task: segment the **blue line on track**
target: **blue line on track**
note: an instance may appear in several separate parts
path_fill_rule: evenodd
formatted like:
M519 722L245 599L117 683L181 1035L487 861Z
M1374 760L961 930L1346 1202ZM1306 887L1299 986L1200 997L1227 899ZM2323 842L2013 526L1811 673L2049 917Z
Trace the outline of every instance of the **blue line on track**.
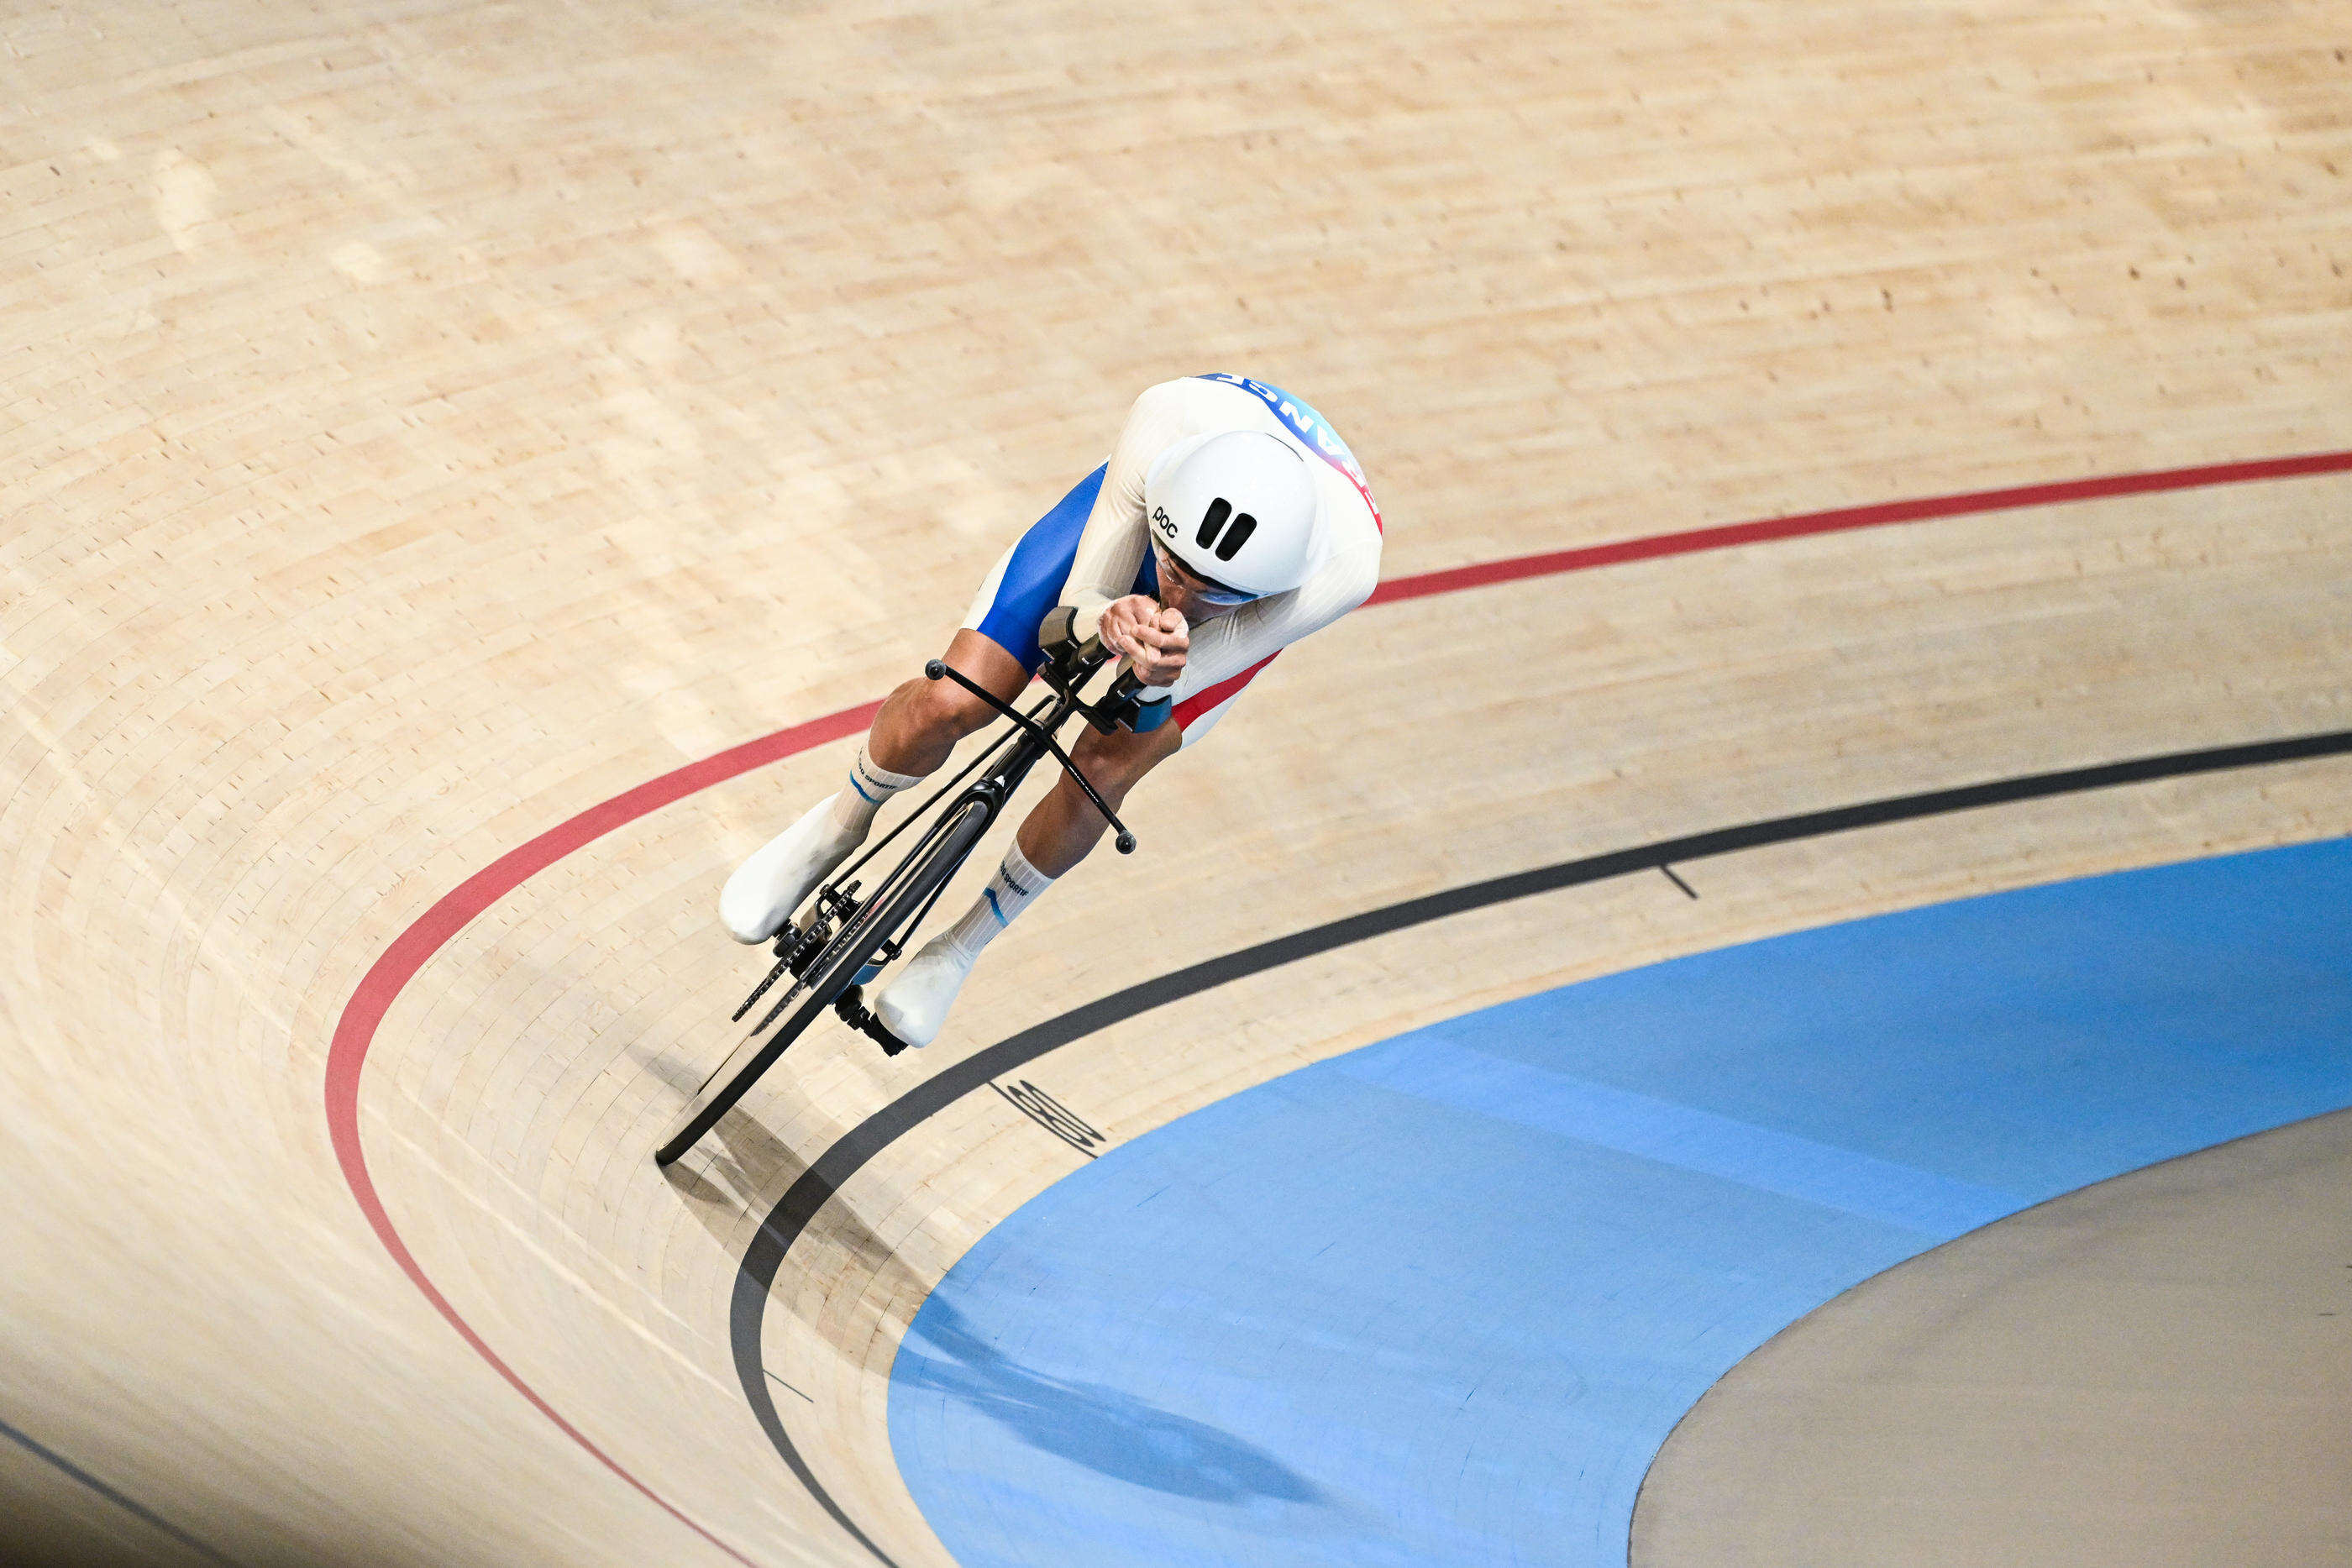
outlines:
M1875 1272L2004 1214L2131 1169L2352 1103L2352 845L2344 840L2031 888L1775 938L1580 984L1442 1023L1276 1080L1106 1153L999 1225L950 1273L917 1317L894 1367L890 1427L903 1473L936 1531L966 1568L1249 1564L1255 1568L1623 1563L1635 1490L1671 1427L1719 1375L1779 1329Z

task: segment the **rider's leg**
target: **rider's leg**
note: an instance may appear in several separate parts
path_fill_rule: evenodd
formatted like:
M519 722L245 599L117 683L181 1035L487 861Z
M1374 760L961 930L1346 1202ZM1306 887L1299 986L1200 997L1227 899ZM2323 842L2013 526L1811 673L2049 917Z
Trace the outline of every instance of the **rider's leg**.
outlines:
M721 890L721 920L738 942L759 943L777 932L814 886L863 842L882 803L941 766L959 741L991 720L994 710L956 683L919 677L903 684L886 700L839 792L820 802L739 867ZM1019 695L1029 674L1012 654L976 630L958 630L943 661L1007 703Z
M1050 880L1066 873L1087 854L1107 827L1106 820L1066 771L1023 824L1015 841L1031 864ZM1135 784L1183 745L1183 732L1174 722L1139 735L1122 730L1107 735L1090 729L1082 736L1073 752L1074 758L1112 810L1118 810Z
M885 1029L909 1046L925 1046L936 1037L950 1008L983 947L1055 880L1084 858L1107 825L1100 813L1066 771L1025 821L995 874L965 915L919 951L885 992L875 1009ZM1085 732L1073 751L1074 759L1115 810L1137 781L1182 745L1181 729L1171 722L1145 734Z
M919 676L902 685L884 702L865 744L873 762L899 775L926 776L942 765L959 741L992 721L996 712L952 680L931 681ZM942 661L1008 705L1021 694L1031 677L1028 668L990 637L975 630L959 629Z
M882 800L941 766L958 741L993 716L987 705L953 683L914 680L899 687L882 706L854 772L836 797L817 806L740 868L721 894L721 919L738 941L759 942L777 931L812 889L861 843ZM1076 547L1105 476L1100 467L1073 488L1004 552L982 580L944 661L1007 703L1019 695L1042 656L1036 642L1037 629L1067 580ZM1139 572L1138 591L1144 591L1149 572Z

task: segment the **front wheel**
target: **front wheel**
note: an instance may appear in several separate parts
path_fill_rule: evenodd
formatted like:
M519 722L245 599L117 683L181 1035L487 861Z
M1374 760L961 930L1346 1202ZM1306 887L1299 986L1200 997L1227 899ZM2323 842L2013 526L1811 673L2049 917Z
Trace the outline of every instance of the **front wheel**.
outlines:
M809 967L805 993L778 1029L762 1040L755 1030L702 1084L654 1157L665 1167L681 1156L740 1099L795 1039L815 1021L858 977L891 934L907 923L961 866L994 816L993 808L984 800L961 801L950 816L851 921Z

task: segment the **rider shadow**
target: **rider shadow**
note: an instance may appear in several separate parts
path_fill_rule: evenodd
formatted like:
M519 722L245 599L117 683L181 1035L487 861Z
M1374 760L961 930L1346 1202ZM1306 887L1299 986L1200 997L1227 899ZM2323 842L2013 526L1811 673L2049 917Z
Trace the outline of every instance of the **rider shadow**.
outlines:
M973 1333L952 1306L934 1297L901 1346L892 1380L961 1401L1005 1428L1024 1444L1129 1484L1204 1502L1239 1506L1260 1500L1328 1506L1338 1500L1275 1456L1227 1432L1160 1408L1118 1389L1052 1376L1020 1365Z

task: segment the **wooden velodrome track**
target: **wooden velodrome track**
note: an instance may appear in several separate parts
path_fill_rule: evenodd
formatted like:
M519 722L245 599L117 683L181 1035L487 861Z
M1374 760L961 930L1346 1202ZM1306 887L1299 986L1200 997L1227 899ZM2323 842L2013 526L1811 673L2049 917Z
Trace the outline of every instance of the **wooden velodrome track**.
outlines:
M762 1433L730 1339L740 1260L807 1165L931 1074L1080 1002L1286 932L1520 870L1780 816L2072 768L2352 729L2352 474L2269 460L2352 449L2352 44L2342 8L2286 1L1939 9L1883 4L1192 7L224 3L0 12L0 848L8 920L0 1034L0 1516L24 1561L284 1563L870 1563ZM758 963L716 925L724 871L837 778L866 705L935 651L1003 543L1098 459L1140 387L1220 367L1298 388L1351 439L1386 511L1391 580L1682 531L1938 496L2229 464L2227 475L1538 574L1371 606L1279 663L1206 743L1136 796L1137 858L1089 862L992 949L940 1046L897 1061L828 1031L667 1180L647 1154ZM2352 831L2352 760L2322 755L2036 799L1721 854L1684 871L1568 887L1313 956L1096 1032L1023 1071L1117 1141L1295 1066L1479 1004L1675 954L1972 892ZM1083 1160L995 1094L968 1093L877 1152L808 1222L752 1320L788 1442L835 1508L902 1565L947 1563L892 1465L882 1404L897 1338L933 1282L987 1228ZM2296 1202L2343 1208L2345 1164ZM1675 1486L1731 1472L1676 1451Z

